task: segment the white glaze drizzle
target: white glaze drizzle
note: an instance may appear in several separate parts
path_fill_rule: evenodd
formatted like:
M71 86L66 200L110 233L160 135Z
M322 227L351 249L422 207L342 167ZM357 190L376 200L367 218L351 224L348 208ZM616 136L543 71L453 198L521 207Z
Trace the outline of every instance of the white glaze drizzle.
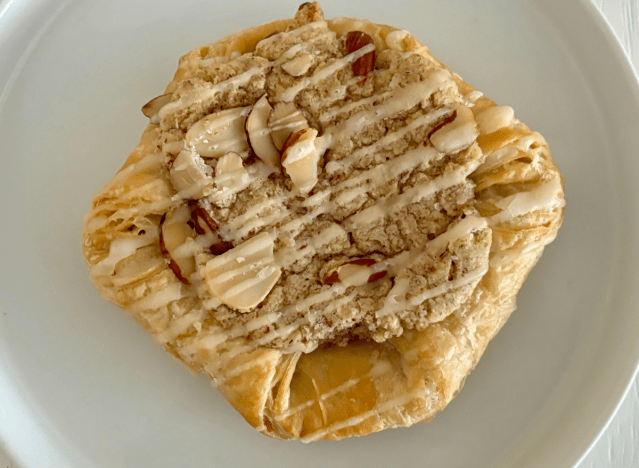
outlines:
M423 246L401 254L394 259L387 261L391 275L397 275L394 286L387 295L383 307L376 312L376 317L382 317L398 311L410 306L418 305L428 299L468 284L483 276L487 271L478 271L472 272L462 277L426 291L421 295L408 301L404 298L408 291L409 283L408 278L402 275L402 270L410 267L411 261L418 258L423 254L435 255L446 248L451 243L458 239L464 238L474 232L485 229L488 224L484 218L473 216L468 216L444 233L427 243Z
M395 213L411 204L433 195L441 191L463 183L466 179L476 168L478 164L478 160L473 160L455 170L447 172L437 178L425 183L406 189L403 193L390 195L383 198L375 205L369 207L353 215L346 220L345 225L350 229L375 223L384 218L391 213Z
M214 99L216 95L247 85L254 76L265 72L265 68L257 66L217 84L209 88L201 88L195 92L187 93L178 100L169 103L162 107L158 113L160 118L163 120L172 113L181 111L195 104Z
M548 181L542 183L532 190L527 192L520 192L502 199L496 203L497 207L503 210L491 217L491 222L503 222L530 213L537 211L551 211L555 209L561 208L565 205L565 201L562 195L563 191L559 177L556 177Z
M272 43L300 36L307 32L317 32L313 30L322 30L334 35L334 33L328 29L326 21L317 21L315 22L308 23L290 31L286 31L275 34L258 42L255 48L257 50L267 46ZM314 34L313 37L317 37Z
M273 97L274 102L283 101L292 102L300 91L309 87L316 85L330 76L342 68L352 63L364 55L375 50L375 44L369 44L337 60L323 68L316 70L312 76L303 78L283 92L279 95Z
M336 116L370 104L382 103L369 110L356 114L350 118L356 121L363 118L371 122L389 117L394 114L410 109L418 104L424 106L432 94L437 91L454 85L449 73L444 70L437 70L432 73L423 81L408 84L404 87L398 87L387 92L358 100L332 110L323 112L319 119L323 123L331 122ZM352 127L348 124L340 124L347 130Z
M325 169L329 174L333 174L348 167L353 165L357 160L368 154L380 151L382 148L386 147L399 140L412 131L423 126L429 126L441 119L451 115L454 110L450 108L442 108L421 116L412 121L407 125L396 131L388 134L381 138L371 145L360 148L354 151L348 156L338 161L331 161L326 164Z
M244 238L251 230L256 229L269 224L273 221L278 220L282 217L287 215L288 211L284 206L285 196L268 198L263 202L250 207L247 211L229 221L226 225L227 232L233 237ZM263 213L272 207L276 207L273 213L264 217Z
M189 328L205 319L208 314L208 312L202 309L193 309L183 316L171 321L169 327L161 333L153 337L154 342L161 345L175 340L178 336L187 332Z
M365 194L402 173L413 170L421 164L427 164L443 155L430 148L420 147L370 169L355 174L349 179L328 190L308 198L303 204L312 208L308 213L273 231L275 234L296 236L303 226L321 214L349 202L361 194ZM325 147L330 147L333 139L360 129L365 125L380 119L384 119L415 105L423 105L432 93L452 83L448 72L441 71L434 73L424 81L395 89L383 95L365 99L328 112L321 118L325 122L342 113L351 111L361 105L383 103L353 116L327 132L325 138ZM469 165L430 182L410 189L401 194L385 198L383 203L384 209L373 217L401 208L461 182L475 167ZM370 146L360 148L341 161L333 161L328 164L329 172L335 172L359 158L393 143L418 127L431 125L452 113L452 109L444 108L419 117L400 130L386 135ZM286 210L276 211L265 218L253 223L252 216L256 218L273 204L292 198L288 195L281 200L272 200L252 208L226 226L229 231L244 236L251 231L280 221L291 214ZM290 101L303 89L317 84L332 74L374 49L371 44L332 63L328 66L316 71L311 77L303 79L276 99ZM236 327L230 332L221 331L217 338L208 337L208 346L213 348L229 339L277 322L283 314L271 314L248 321L243 327ZM315 304L330 301L337 307L354 297L356 293L334 300L344 293L345 285L335 285L295 305L295 311L306 311ZM248 83L252 77L263 69L256 67L244 73L219 84L208 90L181 103L185 107L230 88ZM274 330L259 340L262 345L275 337L285 337L303 323L308 323L308 318L303 318L278 330ZM377 266L385 266L391 271L399 271L400 258L402 263L408 258L406 252ZM304 251L298 251L290 258L294 261L318 248L315 244L326 241L316 236ZM307 44L297 44L281 55L280 61L294 56L305 48ZM364 221L359 212L346 222L353 226ZM258 177L251 177L238 191L245 188ZM215 200L219 195L213 194L208 197ZM172 111L170 106L164 113ZM176 109L179 104L171 103ZM329 199L336 193L334 200ZM375 214L370 210L367 215Z
M380 404L376 405L375 409L365 412L360 415L332 424L325 428L309 434L300 440L305 443L315 441L331 433L332 432L354 426L364 421L369 418L384 412L407 404L417 398L424 396L424 392L421 390L400 396Z
M91 267L91 274L95 276L109 276L113 274L116 266L120 261L134 254L138 249L151 244L157 241L158 237L157 231L152 231L142 235L136 235L128 237L115 239L111 241L109 248L109 255Z
M149 294L133 303L129 306L132 311L143 311L156 310L167 307L169 303L170 303L181 298L181 288L182 284L176 281L164 287L164 288Z
M476 269L454 280L446 282L436 287L424 290L421 294L411 297L411 299L407 301L410 306L416 306L421 304L427 300L438 296L448 292L470 284L481 279L488 272L488 266Z

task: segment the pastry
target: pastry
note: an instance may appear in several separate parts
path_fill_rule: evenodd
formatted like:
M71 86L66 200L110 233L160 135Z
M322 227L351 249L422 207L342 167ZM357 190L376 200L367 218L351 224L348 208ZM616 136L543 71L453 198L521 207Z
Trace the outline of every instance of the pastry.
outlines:
M564 214L563 182L543 137L519 121L510 107L496 105L437 60L408 32L362 20L341 18L325 21L318 3L304 3L292 18L249 29L186 53L165 93L142 107L150 122L137 146L115 177L98 192L83 227L83 248L92 282L104 298L117 304L151 334L154 341L194 374L204 373L250 425L270 437L310 441L358 436L385 429L429 421L455 397L487 346L515 308L517 294L547 244L555 238Z

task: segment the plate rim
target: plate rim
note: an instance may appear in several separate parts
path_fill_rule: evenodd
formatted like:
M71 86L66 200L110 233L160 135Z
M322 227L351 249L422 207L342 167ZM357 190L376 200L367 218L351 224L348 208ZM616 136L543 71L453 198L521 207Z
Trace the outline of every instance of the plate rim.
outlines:
M581 0L571 3L580 5L596 25L598 31L604 35L608 49L614 53L615 63L621 67L633 93L635 103L639 108L639 74L633 67L628 56L625 52L619 39L614 33L610 24L590 0ZM9 0L5 2L0 2L0 25L8 21L18 19L14 24L19 24L25 15L44 14L35 12L37 4L50 6L53 2L49 0L32 0L21 2L14 0ZM639 344L635 351L633 370L628 380L623 386L621 396L616 402L603 427L599 429L595 438L590 442L585 444L586 449L575 461L575 465L580 464L596 444L615 416L631 387L639 368ZM7 398L10 402L17 399L10 394L19 386L20 370L12 368L12 363L0 359L0 404ZM0 113L2 110L4 93L10 93L12 85L11 78L15 73L20 74L19 65L25 54L21 54L16 64L9 69L7 81L0 73ZM18 453L14 453L11 444L5 442L9 439L4 434L0 433L0 444L14 460L21 460ZM2 61L4 51L7 47L3 47L3 41L0 40L0 61ZM59 14L72 0L66 0L57 10ZM31 46L38 47L32 41L27 44L26 54ZM44 22L50 26L55 22L55 17ZM30 412L26 402L21 400L20 404L25 405L26 414ZM4 349L5 342L0 339L0 349ZM60 456L52 446L52 454ZM42 414L38 417L34 416L38 421L42 421ZM14 389L9 383L14 382ZM40 31L36 35L44 33ZM2 384L7 381L8 385Z

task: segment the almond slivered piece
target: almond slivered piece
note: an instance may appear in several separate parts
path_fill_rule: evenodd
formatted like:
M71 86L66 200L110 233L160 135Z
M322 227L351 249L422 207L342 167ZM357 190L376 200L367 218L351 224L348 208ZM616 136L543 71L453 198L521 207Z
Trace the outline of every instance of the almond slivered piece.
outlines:
M249 179L247 170L244 167L242 158L236 153L231 152L220 158L215 169L215 181L217 188L222 190L227 189L232 191L236 191L248 185Z
M470 146L476 139L479 135L473 112L466 106L461 105L455 111L454 118L451 122L447 122L443 125L435 130L430 136L430 140L436 150L445 154L451 154L456 153Z
M281 65L282 69L291 76L298 77L306 73L313 64L313 55L308 54L304 54L293 59Z
M388 272L386 269L373 266L378 263L372 259L358 259L346 263L339 266L333 270L326 273L322 279L324 284L329 284L342 283L349 286L359 286L373 282L386 276Z
M197 151L202 157L209 158L218 158L230 152L234 152L241 153L249 149L245 128L245 120L252 107L240 107L214 113L206 116L194 124L187 132L185 138L187 144Z
M268 121L268 125L270 129L273 142L278 150L282 150L284 144L290 135L304 129L309 127L308 122L300 110L299 111L293 102L277 102L274 106Z
M194 257L187 252L182 247L188 239L195 237L195 233L187 223L191 219L190 211L186 205L164 215L160 223L159 238L161 254L169 261L169 266L181 282L188 284L188 278L195 270L195 262Z
M141 108L143 114L150 119L150 123L157 125L160 123L159 112L162 107L170 102L172 98L172 93L168 93L157 97L151 100Z
M267 96L263 95L256 103L248 116L246 123L246 131L250 145L256 155L263 161L275 167L279 167L280 159L280 154L278 150L275 146L271 137L271 131L268 125L269 117L273 109L268 101Z
M318 163L320 154L315 145L315 140L318 133L316 129L312 128L306 128L291 135L287 140L284 146L284 151L282 157L282 166L291 179L296 190L301 194L307 195L318 182Z
M245 312L258 305L269 293L281 275L281 268L274 262L273 247L273 240L268 233L263 232L226 252L208 261L204 270L204 276L209 289L216 298L228 306L240 311Z
M170 169L170 179L172 184L177 192L187 193L188 198L200 199L204 194L204 190L213 183L212 172L212 168L206 164L202 158L196 152L189 150L181 150L178 154Z
M204 237L208 242L210 252L215 255L219 255L231 249L234 245L230 242L225 240L220 233L218 224L212 217L204 207L200 206L196 206L191 213L191 219L197 234Z

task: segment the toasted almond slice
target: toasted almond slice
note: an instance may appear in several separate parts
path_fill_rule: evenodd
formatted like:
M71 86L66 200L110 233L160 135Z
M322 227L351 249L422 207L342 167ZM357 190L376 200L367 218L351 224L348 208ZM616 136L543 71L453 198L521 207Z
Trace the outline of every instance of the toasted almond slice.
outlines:
M322 279L323 283L328 284L342 283L348 286L359 286L373 282L386 276L388 272L386 269L380 269L381 264L376 267L377 263L374 259L357 259L338 266L337 268L326 273Z
M168 155L175 157L182 150L186 149L185 141L182 139L177 140L168 140L162 144L162 151Z
M472 110L464 105L460 105L456 110L453 121L446 120L444 124L437 127L431 134L429 138L435 149L440 152L446 154L454 154L470 146L476 139L479 135L479 133Z
M316 147L315 142L318 132L313 128L306 128L291 135L286 141L282 158L282 166L285 170L286 174L290 177L296 189L299 193L304 195L309 193L318 181L318 162L320 157L320 153Z
M268 233L263 232L226 252L208 261L204 269L204 275L206 282L213 296L228 306L240 311L245 312L258 305L269 293L281 275L281 269L274 261L273 249L274 245L272 237Z
M218 158L230 152L243 152L249 149L248 143L245 131L245 120L252 107L241 107L217 112L206 116L194 124L188 131L185 137L186 142L199 153L202 157L209 158Z
M185 198L200 199L204 194L204 190L213 184L212 169L194 150L181 150L172 165L169 173L170 179L176 191L180 193Z
M281 65L282 69L291 76L298 77L306 73L313 64L313 55L309 54L305 54L297 57Z
M210 235L218 233L219 226L208 212L208 211L200 206L195 206L191 214L191 220L193 221L195 230L198 235Z
M227 241L225 241L219 231L219 227L217 223L206 209L201 206L195 206L191 213L191 219L193 222L194 228L197 234L203 237L203 242L206 242L209 246L210 252L214 255L219 255L233 248L233 244Z
M157 97L151 100L141 108L143 114L150 119L150 123L157 125L160 123L159 112L162 107L170 102L172 98L172 93L168 93Z
M242 158L236 153L231 152L220 158L215 168L215 182L218 189L229 189L232 191L237 191L248 185L249 178L247 170L244 167Z
M169 266L181 282L188 284L188 276L192 274L195 270L195 262L194 257L187 252L182 247L189 238L195 238L195 233L187 223L190 219L190 211L186 205L164 215L160 223L159 238L161 254L169 261Z
M257 101L246 120L246 132L248 136L248 140L255 154L263 161L273 166L278 167L280 162L280 154L278 150L275 146L271 137L271 132L268 125L268 119L273 109L268 101L267 96L265 95Z
M277 102L273 108L268 120L268 125L271 131L271 135L274 145L278 150L282 150L284 144L290 135L304 129L309 127L308 122L300 110L299 111L293 102Z
M166 266L165 259L154 256L153 257L141 262L135 262L121 266L117 266L111 279L113 284L119 287L136 283L155 275Z

